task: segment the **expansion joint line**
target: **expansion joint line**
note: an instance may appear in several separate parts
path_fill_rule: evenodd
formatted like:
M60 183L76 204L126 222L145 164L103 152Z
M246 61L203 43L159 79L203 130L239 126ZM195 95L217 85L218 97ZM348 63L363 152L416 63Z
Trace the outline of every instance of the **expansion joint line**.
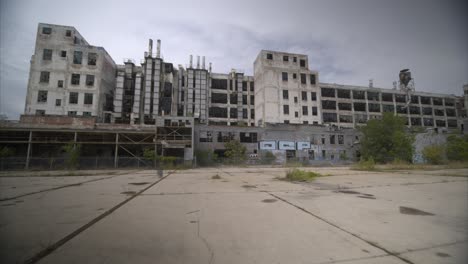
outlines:
M404 258L397 253L392 252L374 242L365 239L360 236L345 229L309 211L304 208L292 203L285 199L281 197L270 192L265 192L267 193L275 198L284 202L308 214L334 227L352 236L357 238L362 241L366 243L383 251L389 255L393 256L408 264L414 264L413 262L405 258Z
M23 263L28 264L36 263L56 250L81 233L111 214L118 209L138 196L163 180L173 173L175 171L170 171L167 175L162 177L148 186L118 204L92 220L74 231L68 235L51 245L36 254Z

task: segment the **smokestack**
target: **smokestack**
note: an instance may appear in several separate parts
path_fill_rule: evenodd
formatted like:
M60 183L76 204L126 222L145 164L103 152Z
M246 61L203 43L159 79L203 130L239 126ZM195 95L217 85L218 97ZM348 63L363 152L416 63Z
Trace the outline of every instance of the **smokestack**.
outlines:
M189 66L189 68L193 68L193 57L194 56L190 55Z
M161 41L159 38L157 41L157 50L156 57L159 58L160 58Z
M204 71L205 67L205 56L202 56L202 68Z
M212 64L210 61L209 66L209 71L211 74L212 68Z
M199 69L200 67L200 56L197 55L197 67L195 68Z
M373 79L369 79L369 88L373 88Z
M152 39L149 39L149 44L148 49L149 55L151 58L152 55L153 41Z

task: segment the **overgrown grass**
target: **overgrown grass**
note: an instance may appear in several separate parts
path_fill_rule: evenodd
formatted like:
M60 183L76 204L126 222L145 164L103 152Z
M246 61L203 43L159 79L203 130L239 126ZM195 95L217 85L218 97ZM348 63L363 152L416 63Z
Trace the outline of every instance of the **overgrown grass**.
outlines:
M362 160L352 166L351 169L356 170L372 171L376 170L375 165L376 165L373 159L371 158L368 160Z
M287 172L285 178L281 178L282 180L293 181L303 181L301 182L308 181L313 181L315 178L320 177L324 176L320 174L315 172L307 171L300 170L296 168L295 168L288 171Z
M217 174L213 176L212 175L211 179L222 179L222 177Z
M372 171L387 171L408 170L434 170L453 169L457 169L468 168L468 162L449 162L445 164L441 165L421 164L414 164L404 161L397 159L390 163L384 164L374 164L373 160L365 161L361 161L353 165L351 169L355 170Z

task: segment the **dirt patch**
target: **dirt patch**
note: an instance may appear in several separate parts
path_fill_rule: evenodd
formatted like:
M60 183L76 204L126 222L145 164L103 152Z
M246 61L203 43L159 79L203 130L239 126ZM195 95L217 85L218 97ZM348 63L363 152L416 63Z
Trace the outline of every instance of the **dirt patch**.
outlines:
M222 182L230 182L227 180L222 180Z
M376 198L372 196L358 195L357 197L361 198L370 199L376 199Z
M242 187L247 189L254 188L258 188L254 185L242 185Z
M355 191L349 190L339 190L335 192L339 193L352 194L360 194L360 193Z
M440 257L450 257L450 255L446 253L441 252L437 252L436 255Z
M213 176L212 175L211 179L222 179L221 176L220 176L217 174Z
M190 223L197 223L197 221L190 221Z
M138 186L139 185L146 185L150 183L148 182L132 182L134 183L129 183L129 185L134 185Z
M134 195L137 193L134 191L126 191L121 193L122 194L130 195Z
M400 213L403 214L412 215L416 215L429 216L434 215L434 214L417 209L413 208L400 206Z
M262 202L267 203L273 203L277 201L277 199L265 199L263 200L262 201Z
M369 251L365 249L362 249L363 252L368 253L369 253Z

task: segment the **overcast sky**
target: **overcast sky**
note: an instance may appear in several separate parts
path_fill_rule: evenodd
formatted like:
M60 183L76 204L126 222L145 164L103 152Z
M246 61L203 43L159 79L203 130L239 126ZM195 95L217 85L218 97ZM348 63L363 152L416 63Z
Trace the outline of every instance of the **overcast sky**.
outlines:
M375 87L392 88L392 82L397 80L399 70L409 67L415 80L415 90L462 95L464 83L468 83L468 1L464 0L385 0L261 1L243 0L221 1L154 1L84 1L44 1L0 0L0 112L15 120L24 110L30 59L34 49L37 26L39 22L73 26L93 45L104 47L117 63L121 64L124 58L131 58L138 62L143 58L149 38L162 39L162 53L166 61L187 66L190 54L206 56L207 63L213 62L213 72L228 72L232 68L243 70L249 75L253 73L253 62L261 49L267 49L307 54L311 70L319 70L320 81L354 85L368 85L368 80L373 78Z

